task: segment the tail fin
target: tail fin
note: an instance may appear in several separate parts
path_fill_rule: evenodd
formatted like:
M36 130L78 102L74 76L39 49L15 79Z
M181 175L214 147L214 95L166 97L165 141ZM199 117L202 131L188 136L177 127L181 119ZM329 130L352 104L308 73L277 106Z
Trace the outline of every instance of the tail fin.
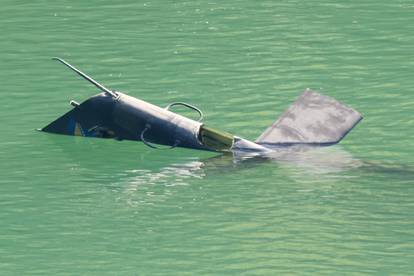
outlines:
M282 116L274 122L269 128L265 130L255 142L259 144L268 145L299 144L305 144L328 145L335 144L345 137L362 118L361 114L351 108L344 105L332 98L307 90L282 114Z
M83 136L103 138L113 138L114 130L111 117L115 100L111 97L106 96L106 94L102 93L90 98L80 104L75 104L75 108L66 113L41 129L41 131L58 134L78 136Z

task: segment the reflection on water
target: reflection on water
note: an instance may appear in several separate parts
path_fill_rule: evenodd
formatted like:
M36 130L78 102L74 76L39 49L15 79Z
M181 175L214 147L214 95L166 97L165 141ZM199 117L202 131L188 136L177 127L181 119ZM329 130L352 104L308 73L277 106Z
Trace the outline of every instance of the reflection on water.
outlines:
M338 146L332 147L321 147L299 146L289 147L276 149L271 152L261 156L252 154L236 153L234 155L236 162L244 162L250 159L263 159L267 161L279 163L279 165L294 166L303 169L306 173L327 174L327 173L340 172L361 166L362 162L350 154L350 153Z
M316 147L297 147L283 148L267 154L243 153L222 154L214 157L196 160L192 159L165 165L156 169L128 169L123 172L112 185L119 194L118 200L123 200L133 207L142 204L154 204L160 201L164 201L175 194L178 186L188 186L196 182L194 180L210 177L226 178L230 175L242 174L244 170L248 170L254 167L267 166L278 171L278 175L289 178L298 182L317 183L327 182L331 183L338 182L347 178L357 178L369 172L388 174L394 174L414 176L414 171L406 166L395 164L381 164L360 160L339 146L314 148Z
M205 176L202 162L195 161L191 161L183 164L173 164L160 169L159 171L144 170L136 169L124 171L127 177L119 180L121 181L117 184L123 187L123 189L121 198L126 198L129 205L134 206L141 204L152 204L158 201L162 201L173 194L175 186L185 186L190 184L189 180L192 178L202 178ZM159 186L165 187L161 190Z
M299 147L292 147L290 148L285 148L263 155L248 153L244 153L222 154L214 157L196 161L192 160L184 162L169 164L157 169L128 169L123 172L123 177L118 178L117 183L113 183L112 186L117 186L122 190L118 199L127 201L130 205L135 206L141 204L153 204L159 201L163 201L174 194L177 186L183 186L190 185L196 179L200 179L211 176L217 177L241 173L242 170L246 170L250 168L268 164L278 170L280 174L298 180L302 179L311 180L317 180L321 181L325 178L331 181L333 176L346 177L346 171L358 168L364 165L362 161L354 157L348 152L339 147L323 148Z
M212 157L211 153L200 151L178 149L165 151L148 149L140 143L122 143L111 141L97 141L93 139L71 138L52 135L42 135L49 143L49 150L56 153L55 159L57 163L66 164L64 168L70 169L71 176L77 181L94 183L99 182L110 197L131 206L146 205L152 205L158 202L164 202L180 191L181 187L197 187L197 183L205 179L211 180L218 179L230 184L242 177L259 179L261 171L269 175L258 181L271 181L269 174L288 179L301 183L308 183L313 186L323 183L331 183L344 181L350 178L357 178L371 174L410 178L414 177L414 170L408 166L395 163L375 162L359 159L338 145L330 147L308 147L300 146L280 148L265 154L238 152L230 154L219 154ZM93 157L88 157L86 153L93 153ZM111 158L107 157L107 152L111 152Z

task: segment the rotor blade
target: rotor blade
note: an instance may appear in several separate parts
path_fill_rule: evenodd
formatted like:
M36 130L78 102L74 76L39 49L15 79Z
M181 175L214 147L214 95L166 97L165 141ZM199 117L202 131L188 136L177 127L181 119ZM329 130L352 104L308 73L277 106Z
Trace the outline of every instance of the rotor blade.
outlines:
M114 97L117 97L116 93L110 90L99 83L87 75L70 64L64 60L60 58L56 57L53 58L53 60L56 60L62 63L74 71L79 75L94 85L99 89L104 92L105 92Z

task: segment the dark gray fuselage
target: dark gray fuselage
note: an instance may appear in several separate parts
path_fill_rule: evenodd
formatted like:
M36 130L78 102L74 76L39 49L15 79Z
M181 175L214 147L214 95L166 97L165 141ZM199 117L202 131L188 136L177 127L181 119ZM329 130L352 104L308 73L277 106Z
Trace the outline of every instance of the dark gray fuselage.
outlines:
M202 123L193 120L146 102L119 92L117 92L118 97L115 98L105 93L101 93L90 98L64 115L42 129L43 131L60 134L71 135L78 135L90 137L109 138L115 138L119 140L129 140L142 141L143 137L147 142L175 147L176 146L207 150L212 150L202 145L198 139L198 134Z

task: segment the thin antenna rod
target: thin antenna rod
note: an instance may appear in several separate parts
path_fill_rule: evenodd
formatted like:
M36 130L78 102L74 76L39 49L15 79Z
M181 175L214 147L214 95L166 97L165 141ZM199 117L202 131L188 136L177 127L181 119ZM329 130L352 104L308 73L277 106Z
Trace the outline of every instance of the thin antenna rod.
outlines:
M53 60L55 60L59 61L74 71L82 77L94 85L99 89L104 92L107 93L113 97L118 97L118 95L114 92L105 87L90 77L73 66L69 64L69 63L62 59L57 57L54 57Z

